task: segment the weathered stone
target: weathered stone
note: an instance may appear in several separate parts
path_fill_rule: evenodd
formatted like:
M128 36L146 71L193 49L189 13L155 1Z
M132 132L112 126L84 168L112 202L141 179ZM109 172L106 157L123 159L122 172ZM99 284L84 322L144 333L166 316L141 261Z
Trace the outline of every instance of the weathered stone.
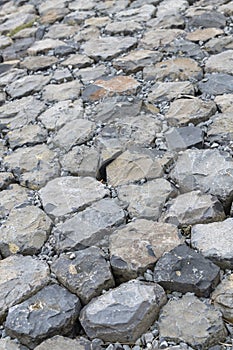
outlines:
M35 14L29 13L24 13L23 11L19 11L21 12L13 13L7 17L5 21L1 22L0 27L0 32L3 36L4 35L12 31L17 28L34 21L36 17Z
M225 219L225 213L221 203L217 198L209 194L203 194L199 191L192 191L187 193L180 195L166 204L167 208L166 213L165 211L161 217L161 220L181 227L188 225L201 224L217 221L221 221Z
M91 299L100 295L103 289L107 290L115 285L115 284L109 265L104 258L103 253L98 247L91 247L80 251L75 252L75 258L71 260L67 254L62 254L51 266L52 273L55 273L60 283L64 285L71 292L78 296L84 305L91 301Z
M68 171L71 175L80 176L88 176L95 177L97 173L99 163L100 155L98 151L96 149L83 145L81 146L73 147L71 151L64 155L65 156L61 159L61 163L63 170Z
M62 61L62 65L65 66L72 66L72 68L83 68L89 66L93 63L93 60L88 57L88 56L80 54L72 54L74 55L70 55L66 60Z
M168 149L172 150L177 151L183 150L194 146L199 148L203 145L204 139L204 134L202 130L200 128L192 126L185 126L187 127L173 128L169 129L165 134L166 144L167 142Z
M176 13L169 15L168 11L167 10L167 14L162 17L157 17L153 18L147 22L147 26L150 28L163 29L182 29L185 27L185 23L184 18L180 13ZM172 8L174 6L174 2L173 4Z
M122 21L115 21L107 24L106 28L105 26L105 31L107 34L114 35L118 34L131 35L135 32L142 30L142 27L140 23L136 22L133 20L127 20Z
M202 14L193 16L194 17L190 18L188 22L189 26L194 27L213 28L224 28L226 24L226 18L222 13L215 11L204 11Z
M215 307L220 310L223 315L224 319L225 319L231 323L232 323L233 319L233 307L232 303L233 297L232 293L233 289L233 276L232 274L228 276L227 276L217 287L212 294L211 297Z
M8 215L13 208L20 207L20 206L24 207L24 206L32 204L31 202L30 195L30 191L27 189L18 185L19 184L11 184L9 188L5 190L1 191L1 200L0 213L0 217L4 217Z
M220 113L211 118L212 122L208 129L207 135L208 139L212 142L224 143L231 141L233 141L233 127L232 114L230 110L228 113Z
M83 11L91 10L95 7L96 3L94 0L76 0L69 4L69 9L73 11L77 11L78 10Z
M233 94L224 94L222 95L216 96L215 100L214 100L221 112L223 113L227 112L227 113L232 111L233 109Z
M1 190L5 189L8 185L14 182L14 177L12 173L6 172L0 172L0 190ZM1 191L1 207L2 205L2 193ZM1 209L0 211L1 213Z
M38 253L47 239L50 232L51 227L52 223L49 217L40 209L34 206L28 206L20 208L12 209L5 223L1 227L0 248L1 256L6 257L13 254L20 253L24 255L32 255Z
M31 56L24 58L24 59L21 63L20 61L20 66L21 68L25 68L29 70L36 71L46 69L50 67L58 61L55 57L51 56Z
M43 111L45 107L44 103L32 96L24 97L19 100L17 100L6 103L2 106L0 108L1 120L0 118L1 123L7 126L11 130L19 128L34 122L36 121L36 117Z
M62 40L63 39L68 39L76 33L79 29L79 27L77 26L73 26L62 23L58 23L53 25L48 28L48 32L44 35L44 38L58 39Z
M44 341L34 349L37 350L45 350L49 349L58 350L63 350L67 348L67 349L72 350L84 350L86 349L86 345L87 343L90 347L89 343L91 343L85 338L79 338L77 337L74 339L57 335L53 337Z
M220 268L213 263L208 259L205 258L202 254L198 253L184 244L176 247L169 252L165 253L157 262L154 271L154 282L158 283L165 289L171 291L175 291L184 293L191 292L195 293L198 296L208 297L219 282L220 278Z
M142 185L131 184L131 185L120 186L117 190L119 199L126 203L127 207L130 217L137 217L150 219L157 220L160 216L165 203L169 197L174 197L176 194L176 190L167 180L163 179L155 179L147 182Z
M224 37L214 38L212 39L207 42L204 47L208 53L213 54L221 53L223 51L228 50L232 50L233 48L233 42L231 37L227 36L222 36Z
M95 13L94 11L84 11L76 10L78 11L73 11L67 14L63 20L63 23L73 26L82 25L85 21L87 18L92 17L96 14ZM91 39L90 37L89 39ZM84 29L85 31L85 28Z
M182 81L191 80L189 81L197 80L201 80L203 75L202 70L196 61L192 59L183 57L179 57L177 58L170 59L158 63L153 66L152 65L148 66L143 69L143 75L144 79L148 80L165 81L178 81L176 80Z
M233 240L231 232L233 225L233 218L229 218L221 222L215 222L207 224L200 224L193 226L191 234L191 242L192 246L200 251L204 256L209 258L223 269L228 268L232 269L233 263Z
M171 16L172 15L182 12L186 10L189 4L188 3L186 0L179 0L174 3L174 1L170 0L165 0L161 2L160 1L157 7L157 11L156 15L158 18L162 18L167 15Z
M92 41L93 43L95 40L99 40L101 36L100 30L98 27L94 26L87 26L78 31L77 34L73 37L74 41L81 44L81 43L86 42ZM87 19L87 12L84 12L85 19L83 20ZM78 12L78 17L80 14L80 12ZM94 13L91 13L91 15L94 15ZM91 56L91 58L95 58L93 57ZM73 15L71 14L70 14L71 16ZM73 25L72 23L71 25Z
M42 91L42 95L44 100L46 100L50 102L62 101L67 100L73 100L71 101L78 99L79 95L80 95L81 85L78 80L74 80L69 82L58 84L50 84L45 87Z
M223 30L216 28L204 28L200 29L196 29L196 30L189 33L187 33L186 38L187 39L191 41L197 42L201 41L204 42L218 35L220 35L224 33Z
M230 175L233 174L233 162L227 153L222 153L217 150L205 149L207 150L187 150L180 154L174 168L171 172L170 176L179 186L181 193L183 193L199 189L204 192L217 196L227 208L232 201L233 192L232 188L233 184L233 177Z
M124 282L131 279L136 278L144 273L148 268L152 268L157 260L163 255L163 253L172 249L181 243L181 241L178 237L178 230L175 226L168 224L158 223L150 220L138 219L126 225L125 227L117 229L110 237L110 261L113 273L118 282Z
M88 208L77 214L63 223L59 224L55 227L54 234L56 241L56 250L59 251L76 250L95 245L101 246L102 243L108 243L108 238L114 229L114 227L124 223L125 219L125 215L123 210L116 201L108 199L103 199L93 204Z
M92 83L93 83L93 81L103 76L106 76L107 72L107 68L103 65L97 65L99 66L83 68L79 69L79 68L73 70L73 73L75 77L80 79L81 80L83 84Z
M195 91L194 92L194 87L192 83L187 81L182 81L184 82L163 82L155 84L148 95L148 101L152 103L158 103L164 101L170 101L176 99L174 98L182 97L182 95L194 95Z
M0 92L0 106L4 104L6 100L7 95L6 94L5 92Z
M6 89L7 94L8 94L13 98L18 98L32 94L41 90L43 86L44 86L50 82L51 76L35 75L28 75L30 76L23 77L16 80L9 84Z
M232 16L233 14L233 5L230 1L229 3L223 4L220 6L219 6L218 10L223 13L224 13L224 15L228 16Z
M136 44L137 40L135 38L131 37L125 37L121 38L115 37L102 37L104 38L99 38L93 41L86 42L82 46L83 51L84 49L84 53L92 58L96 61L103 60L109 60L128 50L129 49L133 48Z
M73 76L70 70L67 68L62 67L61 69L56 69L53 76L53 80L57 82L55 83L65 83L73 80Z
M116 19L120 20L121 21L128 21L128 20L132 21L141 22L145 22L149 20L155 14L156 8L151 4L145 4L145 5L138 7L121 11L116 14Z
M124 56L116 58L113 62L113 66L118 69L122 69L123 70L127 73L134 73L141 70L146 66L150 66L153 63L155 63L161 60L162 56L160 53L150 50L135 50Z
M186 40L182 38L178 38L173 41L164 49L167 53L175 55L181 55L193 58L196 60L200 60L206 57L207 56L205 52L201 49L199 45L195 43L188 40Z
M47 130L42 128L38 125L28 124L30 125L26 125L19 129L15 129L7 133L8 142L9 142L11 148L13 149L17 147L20 147L24 145L32 146L43 142L46 142L47 138Z
M233 50L228 50L226 51L225 51L216 55L211 55L205 63L205 71L209 73L217 72L222 73L228 74L232 74L232 64Z
M52 105L52 107L45 110L38 118L48 130L56 131L67 124L67 122L70 122L78 118L82 118L83 116L83 109L82 102L80 99L73 102L71 100L61 101L56 103Z
M60 171L60 167L57 159L55 153L48 148L49 147L44 144L31 147L19 148L4 158L4 164L7 169L10 170L19 181L21 185L26 186L32 189L37 189L45 185L51 179L58 176Z
M163 169L159 159L154 159L154 154L150 151L145 149L144 151L137 150L128 150L123 153L107 166L107 179L108 183L112 186L116 186L123 185L139 181L143 179L151 180L163 176Z
M6 65L2 64L1 63L0 67L3 71L0 70L1 76L0 86L2 87L6 86L12 82L12 81L22 77L25 76L26 76L26 74L25 70L16 68L12 68L11 65L4 66Z
M29 297L44 286L49 282L49 269L48 265L44 262L35 259L29 256L15 255L4 259L0 261L0 319L2 320L5 316L8 309L14 305L23 301Z
M206 74L203 80L198 83L198 87L201 92L204 93L211 95L220 95L229 93L233 93L233 76L228 74L218 73L215 73L211 74Z
M55 23L55 22L63 19L65 15L69 13L69 10L65 8L52 8L54 9L50 9L43 14L40 19L42 24L51 24Z
M95 101L101 99L105 97L110 97L117 94L124 94L128 95L132 94L136 94L137 91L140 85L134 78L126 76L117 76L115 77L102 77L102 79L96 80L93 84L86 87L82 94L82 98L85 102L90 101Z
M22 303L10 308L6 320L6 330L7 334L19 340L23 344L32 349L42 341L49 337L51 337L58 334L63 335L69 334L72 330L81 308L81 304L78 298L69 292L64 288L55 284L53 285L47 286ZM30 317L30 324L27 322Z
M95 123L92 122L86 119L77 119L67 123L61 128L58 131L55 135L55 136L51 141L51 142L55 147L59 147L67 152L68 151L74 146L80 145L88 141L93 137L96 127Z
M208 349L212 346L217 344L221 341L224 341L227 333L223 322L221 313L211 305L206 304L202 302L196 297L187 293L180 299L176 300L172 300L163 307L159 319L159 326L160 336L168 340L178 342L184 342L188 344L193 348L198 349Z
M96 5L96 9L100 11L103 11L110 14L113 13L117 13L122 10L126 9L130 4L130 1L128 0L112 0L106 3L100 2L99 1Z
M53 50L58 47L66 45L64 41L58 40L48 38L46 39L40 40L35 42L28 50L28 54L34 56L41 54L46 54L48 51Z
M182 31L178 29L158 29L154 30L155 29L146 31L143 37L139 42L139 46L150 50L156 49L162 46L168 45L169 44L177 37L182 33Z
M14 341L10 339L6 339L8 338L4 339L0 339L0 349L3 350L20 350L20 345L18 344Z
M80 321L88 337L92 339L97 337L108 342L114 342L118 341L123 342L133 342L145 332L152 324L158 316L159 311L162 305L166 304L166 296L163 289L158 284L145 283L135 280L122 284L118 287L93 300L81 310Z
M45 212L50 216L54 218L58 217L62 217L67 214L75 212L83 209L92 203L108 195L109 191L105 187L105 186L96 180L90 177L78 177L69 176L57 178L47 183L48 184L39 191L39 192Z
M104 15L100 17L92 17L88 18L85 20L85 24L83 25L88 26L94 26L98 28L101 28L105 26L112 21L110 19L108 16L104 16Z

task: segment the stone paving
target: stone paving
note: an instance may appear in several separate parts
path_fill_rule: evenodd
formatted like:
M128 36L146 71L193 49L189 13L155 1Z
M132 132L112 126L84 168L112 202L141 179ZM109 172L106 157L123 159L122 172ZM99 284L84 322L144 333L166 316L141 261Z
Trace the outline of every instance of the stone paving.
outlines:
M231 350L233 341L233 121L233 1L227 0L0 0L0 350L61 350L65 348L85 350L157 350L161 349L182 350Z

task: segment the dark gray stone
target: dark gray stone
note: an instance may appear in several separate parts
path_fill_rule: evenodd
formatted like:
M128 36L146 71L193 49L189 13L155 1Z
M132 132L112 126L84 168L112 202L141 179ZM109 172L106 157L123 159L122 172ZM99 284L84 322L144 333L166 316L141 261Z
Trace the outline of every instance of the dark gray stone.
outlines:
M56 275L60 283L61 283L73 293L78 296L83 304L87 304L91 299L101 294L102 290L107 290L115 285L113 277L109 265L104 258L103 253L99 248L94 246L74 253L76 257L71 259L68 254L63 254L52 264L51 269Z
M220 95L224 94L233 93L233 76L228 74L218 73L215 73L211 74L206 74L204 78L201 82L198 83L198 87L201 92L210 95Z
M160 284L165 289L184 293L189 292L193 292L198 296L208 297L218 283L220 278L220 268L213 263L208 259L204 258L202 254L198 253L186 245L180 245L161 257L156 264L154 271L154 281Z
M200 46L188 40L182 39L176 39L165 49L167 52L171 52L174 54L179 55L177 54L181 55L181 54L188 57L196 59L203 59L206 55L204 51L200 49Z
M81 308L81 304L77 296L75 296L64 288L57 285L51 285L45 287L37 293L22 303L10 308L7 317L5 326L7 334L14 338L16 338L23 344L32 349L41 342L46 339L55 335L64 335L69 334L72 330Z
M218 28L224 28L224 27L226 24L226 18L222 13L215 11L206 11L199 15L195 15L190 19L189 19L188 23L190 27L196 27L213 28L211 27Z
M92 339L97 337L107 342L125 342L129 343L134 342L139 337L151 326L158 316L159 311L162 305L166 304L166 296L162 287L157 284L141 282L137 280L132 280L114 289L109 291L93 300L81 310L80 321L88 337Z
M168 131L165 133L165 137L167 144L168 148L173 151L178 151L186 149L194 146L200 148L201 148L202 145L204 140L204 134L202 130L200 128L192 126L185 126L187 127L176 128L172 128Z

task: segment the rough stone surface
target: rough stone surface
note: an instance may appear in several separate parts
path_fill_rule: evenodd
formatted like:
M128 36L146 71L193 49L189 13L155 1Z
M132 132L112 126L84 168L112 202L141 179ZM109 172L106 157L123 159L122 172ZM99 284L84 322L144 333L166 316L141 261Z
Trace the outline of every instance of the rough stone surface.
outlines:
M43 207L46 213L53 218L58 217L62 217L67 214L75 212L83 209L94 202L108 195L109 191L105 187L104 185L94 179L90 177L78 177L69 176L57 178L47 183L48 184L39 191L42 202Z
M168 148L169 149L173 151L178 151L193 147L193 146L199 148L203 145L204 140L204 136L203 132L200 128L192 126L187 126L185 127L175 128L171 128L170 130L165 133L165 137Z
M67 100L73 100L71 101L78 99L78 98L80 94L81 85L78 80L73 80L73 81L61 83L62 84L50 84L44 87L43 92L42 90L43 99L49 102L55 102Z
M125 227L117 229L110 237L110 261L113 272L118 282L126 281L135 278L139 275L143 274L147 269L152 267L155 263L163 254L165 252L170 250L181 243L180 239L178 237L178 231L176 227L169 224L165 224L143 219L138 219L126 225Z
M118 205L117 201L111 201L110 199L106 198L95 203L86 209L67 220L63 223L56 225L54 234L56 241L56 249L59 251L82 249L93 245L100 245L102 240L106 240L111 233L114 227L124 223L125 219L125 215L123 209Z
M219 341L224 340L226 335L226 330L223 323L220 312L211 305L208 305L202 302L195 296L187 294L180 299L171 301L164 306L160 314L159 323L159 328L161 337L172 341L188 343L192 348L199 349L207 349L212 346L217 345Z
M17 184L11 184L8 188L1 191L1 199L0 216L3 217L8 216L10 212L13 208L21 207L32 204L32 202L29 190Z
M85 307L81 310L80 321L88 336L92 339L98 337L106 341L113 342L117 341L130 342L135 341L142 333L148 329L158 316L159 311L162 305L166 303L166 298L163 288L156 284L144 283L136 280L132 280L108 292L92 301Z
M210 259L222 268L232 268L233 262L232 240L231 229L232 231L233 219L229 218L221 222L215 222L207 224L198 224L193 227L191 233L191 243L193 247L197 249L206 257Z
M233 76L228 74L222 73L215 73L211 74L206 74L203 81L199 82L198 86L201 92L204 93L211 95L220 95L229 93L233 93Z
M223 207L221 203L216 197L209 194L202 194L201 191L192 191L180 195L166 203L167 210L163 214L161 217L162 221L176 225L180 227L187 225L202 224L217 221L221 221L225 219L225 213Z
M66 335L72 329L81 309L81 304L78 298L66 290L66 289L55 284L45 287L34 295L22 303L10 308L6 320L6 328L7 334L17 338L25 345L31 348L38 344L46 338L59 334ZM27 322L30 317L30 323Z
M91 301L92 298L100 295L103 289L107 290L115 285L115 284L109 265L104 258L103 253L98 247L91 247L74 253L76 257L71 259L67 254L61 254L59 258L52 264L51 269L56 275L60 283L67 287L70 291L78 296L84 305Z
M191 82L185 81L183 82L163 82L155 84L155 85L152 89L152 90L148 95L148 101L152 103L158 103L164 101L170 101L182 96L183 95L194 95L194 87Z
M214 291L211 296L211 298L214 304L214 306L222 312L224 318L231 323L232 323L233 317L233 309L232 300L233 296L232 293L233 279L233 275L231 274L220 283Z
M0 261L0 297L1 295L0 304L0 316L1 322L6 315L7 310L11 307L25 300L44 286L49 282L49 270L48 265L44 262L35 259L29 256L14 255L4 259Z
M37 350L46 350L50 348L54 350L64 350L62 349L67 348L70 350L77 350L77 349L81 350L85 350L86 346L87 343L88 345L88 340L84 339L76 338L77 339L72 339L58 335L44 341L34 349Z
M15 342L15 341L8 339L0 339L0 349L3 350L20 350L20 345L16 343Z
M50 82L51 76L31 75L33 76L28 76L20 78L7 86L6 91L8 95L13 98L18 98L32 94L40 90L44 86Z
M216 55L212 55L207 61L205 66L206 72L210 73L217 72L228 74L232 74L232 62L233 50L227 50L227 51L220 53Z
M179 246L164 254L157 262L154 271L154 281L160 284L165 289L172 291L178 291L184 293L193 292L198 296L208 297L217 285L220 278L220 269L208 259L204 258L202 254L196 252L186 245L179 245Z

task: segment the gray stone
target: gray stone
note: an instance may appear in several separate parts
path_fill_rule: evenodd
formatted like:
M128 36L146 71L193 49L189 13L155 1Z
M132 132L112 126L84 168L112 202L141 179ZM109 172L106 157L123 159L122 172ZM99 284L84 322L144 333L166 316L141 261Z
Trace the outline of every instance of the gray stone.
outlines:
M228 110L230 113L233 109L233 94L225 94L217 96L216 96L215 100L214 100L217 105L219 109L222 113L228 113Z
M220 95L224 94L233 93L233 76L228 74L220 73L215 73L211 74L206 74L203 80L198 83L198 87L201 92L204 93L211 95Z
M122 284L118 287L93 300L81 310L80 321L88 337L92 339L97 337L108 342L123 342L132 343L146 331L158 317L159 310L166 302L166 296L163 289L159 285L150 283L145 283L135 280Z
M181 29L185 27L185 23L184 18L181 14L178 13L169 15L167 11L167 15L163 15L165 16L159 18L157 17L153 18L147 22L147 26L151 28L162 29Z
M6 19L5 21L1 22L0 27L0 31L2 35L6 34L14 30L14 29L29 23L33 22L36 18L35 14L31 13L24 13L23 9L22 11L17 12L10 14L9 15Z
M65 154L63 158L60 160L63 170L68 171L71 175L80 176L87 176L96 177L97 172L99 163L100 155L98 151L94 148L85 146L86 145L80 145L82 146L78 146L71 148L73 149L66 154Z
M39 40L34 43L28 50L28 54L34 56L41 54L46 54L48 51L53 50L61 46L62 46L66 45L64 41L47 38L48 39Z
M3 350L20 350L20 345L14 341L10 339L0 339L0 349Z
M233 218L229 218L221 222L215 222L207 224L198 224L192 227L191 236L191 245L199 251L206 257L210 259L219 266L224 269L227 268L231 269L233 265L233 239L231 234L233 225Z
M80 54L72 54L74 55L70 55L66 60L62 61L62 65L65 66L72 66L72 68L83 68L89 66L93 63L93 60L88 57L88 56Z
M37 350L45 350L49 349L58 350L63 350L67 348L70 350L84 350L86 349L86 344L88 344L87 346L92 346L88 343L91 343L85 338L80 338L76 337L75 339L71 339L67 337L59 336L61 335L57 335L53 337L44 341L34 349Z
M193 96L195 92L193 84L188 81L184 81L182 82L166 82L156 83L151 90L151 91L148 95L148 101L152 103L158 103L164 101L170 101L180 97L182 97L182 95L191 95Z
M40 209L34 206L28 206L20 208L12 209L5 223L1 227L0 248L1 256L6 257L13 254L20 253L24 255L32 255L38 253L47 239L51 229L52 223L49 217Z
M133 51L132 51L128 54L124 56L116 58L113 62L113 65L115 68L124 70L127 73L134 73L141 70L146 66L150 66L153 63L159 62L163 56L159 53L151 50L135 50Z
M156 7L151 4L145 4L145 5L138 7L121 11L116 14L116 19L122 21L129 21L144 22L148 21L151 17L153 17L156 11Z
M67 14L63 20L63 23L74 26L80 25L84 23L85 19L86 19L95 15L95 12L93 11L84 11L76 10L78 11L73 11Z
M127 185L118 187L117 192L120 200L126 203L128 212L131 217L137 217L150 219L157 220L160 216L165 203L169 197L174 197L177 192L175 188L165 179L154 179L156 180L149 181L141 185L135 184Z
M178 29L155 29L151 30L147 30L142 38L139 43L139 47L144 47L142 48L152 50L157 49L162 46L165 46L169 44L177 37L181 34L182 34L182 31Z
M228 74L232 74L232 64L233 50L228 50L226 51L225 51L215 55L211 55L205 63L205 71L208 73L213 73L215 72Z
M107 69L104 65L100 65L98 66L83 68L79 69L79 68L73 70L73 73L75 77L81 79L82 83L85 84L89 83L101 77L102 76L106 75L107 71Z
M51 76L35 75L28 75L30 76L23 77L16 80L9 84L6 88L6 92L13 98L18 98L32 94L41 90L43 86L44 86L50 82Z
M69 4L69 9L73 11L74 11L81 10L79 11L85 10L83 11L91 10L95 7L96 3L94 0L76 0Z
M184 293L191 292L195 293L197 296L208 297L220 281L220 268L213 263L208 259L204 258L202 254L198 253L184 244L179 246L164 254L157 262L154 271L154 282L159 283L165 290L180 292Z
M191 41L198 42L200 41L205 42L210 39L214 38L216 36L224 33L222 29L216 28L212 28L212 27L210 28L200 28L188 33L187 32L186 39L187 39Z
M47 130L43 128L42 128L38 125L28 124L30 125L26 125L19 129L15 129L11 131L7 134L7 138L10 146L13 149L26 145L29 146L33 146L37 144L39 144L43 142L46 142L47 138Z
M90 205L94 202L108 195L109 191L105 187L105 186L96 180L90 177L79 177L68 176L64 177L57 178L47 183L47 185L40 190L39 193L42 201L43 207L46 213L53 218L60 217L64 217L64 215L75 212L81 210Z
M107 166L107 179L108 183L112 186L118 186L136 182L145 179L150 180L164 176L163 175L163 168L159 159L154 159L154 153L147 150L135 150L131 149L133 150L128 150L123 153Z
M45 109L45 104L39 100L32 96L24 97L20 99L5 103L3 106L0 106L1 122L2 124L7 126L11 130L19 128L27 125L36 121L37 116Z
M168 148L169 149L173 151L178 151L193 147L201 148L203 144L204 140L204 134L202 130L200 128L192 126L185 126L187 127L173 128L172 128L165 133L165 138Z
M61 335L69 334L72 330L81 308L81 304L78 298L66 290L66 289L55 284L53 285L47 286L25 301L10 308L7 316L5 325L7 334L19 340L23 344L32 349L42 341L49 337L60 334ZM30 323L27 321L30 317Z
M189 192L190 191L200 189L202 192L211 194L217 196L227 208L232 201L233 191L232 192L233 180L232 176L233 170L233 162L227 153L223 153L217 150L205 149L207 150L196 150L187 150L180 154L174 168L170 174L171 177L179 186L181 193Z
M196 61L190 58L182 57L170 59L160 62L154 65L149 65L143 69L143 75L144 79L148 80L165 81L177 81L198 80L202 79L203 74L202 70Z
M186 0L179 0L174 3L174 1L170 0L163 0L165 1L160 1L157 7L157 11L156 16L159 18L169 15L170 16L184 11L188 8L189 4Z
M55 57L51 56L31 56L24 58L25 59L21 62L20 63L20 67L28 69L28 70L37 71L49 68L50 67L54 64L56 64L58 60Z
M133 20L127 20L122 21L115 21L107 24L106 28L105 26L105 31L107 34L114 35L118 34L131 35L138 31L142 30L142 27L140 23L136 22Z
M211 118L212 123L211 124L208 129L207 135L208 139L211 142L226 143L230 143L228 142L233 141L233 129L232 114L230 110L229 112L225 113L221 113L217 114Z
M51 142L54 147L58 147L63 150L67 152L74 146L80 145L83 144L88 141L91 140L94 134L96 127L95 123L92 122L86 119L78 119L68 122L60 129L58 131L55 135L55 137L51 139Z
M50 102L54 102L68 100L73 100L71 101L78 99L78 98L80 94L81 85L78 80L74 80L72 81L59 84L50 84L45 87L42 91L42 95L43 99L48 101Z
M56 131L58 130L69 122L74 120L78 118L82 118L83 116L83 110L82 101L79 99L73 102L71 100L61 101L54 104L53 104L51 108L46 109L42 114L40 114L38 118L48 130Z
M12 173L6 172L0 172L0 190L2 190L6 188L10 184L14 182L14 177ZM2 202L2 197L1 199L1 204ZM1 213L1 209L0 211ZM2 192L1 193L2 195Z
M182 39L184 38L178 39L177 38L173 41L172 41L168 47L165 47L165 51L171 54L171 53L177 55L182 55L193 58L197 60L200 60L206 57L207 56L205 52L201 50L199 45L188 40Z
M174 199L166 203L167 210L163 214L160 219L165 222L180 226L180 227L188 225L201 224L217 221L221 221L225 219L225 213L223 207L221 203L216 197L209 194L202 194L201 191L192 191L180 195Z
M30 197L30 191L24 187L20 186L17 184L11 184L8 188L2 191L1 192L1 200L0 213L0 217L4 217L8 215L13 208L22 207L32 204L32 201Z
M62 23L57 23L59 24L54 24L48 28L48 32L44 35L44 38L58 39L62 40L63 39L68 39L72 36L78 31L79 27L77 26L73 26Z
M232 38L228 36L222 36L224 37L213 38L206 43L205 46L206 51L211 54L215 54L220 53L226 50L231 50L233 49L233 45Z
M4 158L4 164L7 169L10 170L19 181L21 185L26 186L32 189L38 189L46 184L51 179L58 176L60 171L60 167L57 159L55 153L48 148L49 147L44 144L31 147L19 148Z
M98 247L91 247L86 249L75 252L75 258L70 259L70 257L66 254L61 254L59 258L51 265L51 271L56 274L56 276L60 283L64 285L71 292L78 296L84 305L90 302L92 298L99 296L102 292L104 290L114 287L115 283L109 265L104 258L103 253Z
M53 76L53 80L60 84L61 83L65 83L73 80L73 76L71 72L68 68L63 68L63 67L60 69L56 69Z
M212 294L211 296L212 302L213 302L215 307L220 310L223 315L224 319L225 319L229 322L232 323L233 319L233 307L232 303L233 297L232 293L233 289L233 276L232 274L223 279L222 281L216 288Z
M164 252L168 251L181 243L181 241L178 237L178 229L174 226L169 224L159 223L150 220L138 219L131 222L122 228L117 229L110 237L110 244L109 248L110 252L110 261L113 273L118 282L124 282L131 279L136 278L144 273L147 269L152 268L157 260L162 256Z
M215 11L205 11L199 15L196 15L189 19L188 24L192 27L196 27L213 28L211 27L218 28L224 28L226 24L226 18L222 13Z
M108 238L116 226L125 223L125 215L123 210L119 205L117 201L112 199L107 198L96 202L88 208L68 219L63 223L57 225L54 230L54 234L56 241L55 245L57 251L77 250L94 245L102 246L101 244L108 245Z
M185 342L195 349L208 349L212 346L217 344L221 341L224 341L227 333L223 322L221 313L211 305L206 304L202 302L196 297L186 293L181 299L176 300L172 300L163 307L159 319L159 326L160 336L168 340L178 342Z
M0 86L3 87L7 86L9 84L14 80L15 80L24 76L26 76L26 74L25 70L16 68L12 68L11 65L6 66L2 65L0 66L3 71L3 73L0 69L1 77Z
M125 37L121 38L115 37L102 37L104 38L95 39L97 40L87 42L82 45L82 49L84 50L84 53L92 58L96 61L103 60L109 60L116 57L117 56L122 53L135 46L137 41L135 38L131 37Z
M44 262L35 259L29 256L15 255L4 259L0 261L0 318L2 322L8 309L14 305L21 302L25 300L44 286L49 282L49 269L48 265Z

